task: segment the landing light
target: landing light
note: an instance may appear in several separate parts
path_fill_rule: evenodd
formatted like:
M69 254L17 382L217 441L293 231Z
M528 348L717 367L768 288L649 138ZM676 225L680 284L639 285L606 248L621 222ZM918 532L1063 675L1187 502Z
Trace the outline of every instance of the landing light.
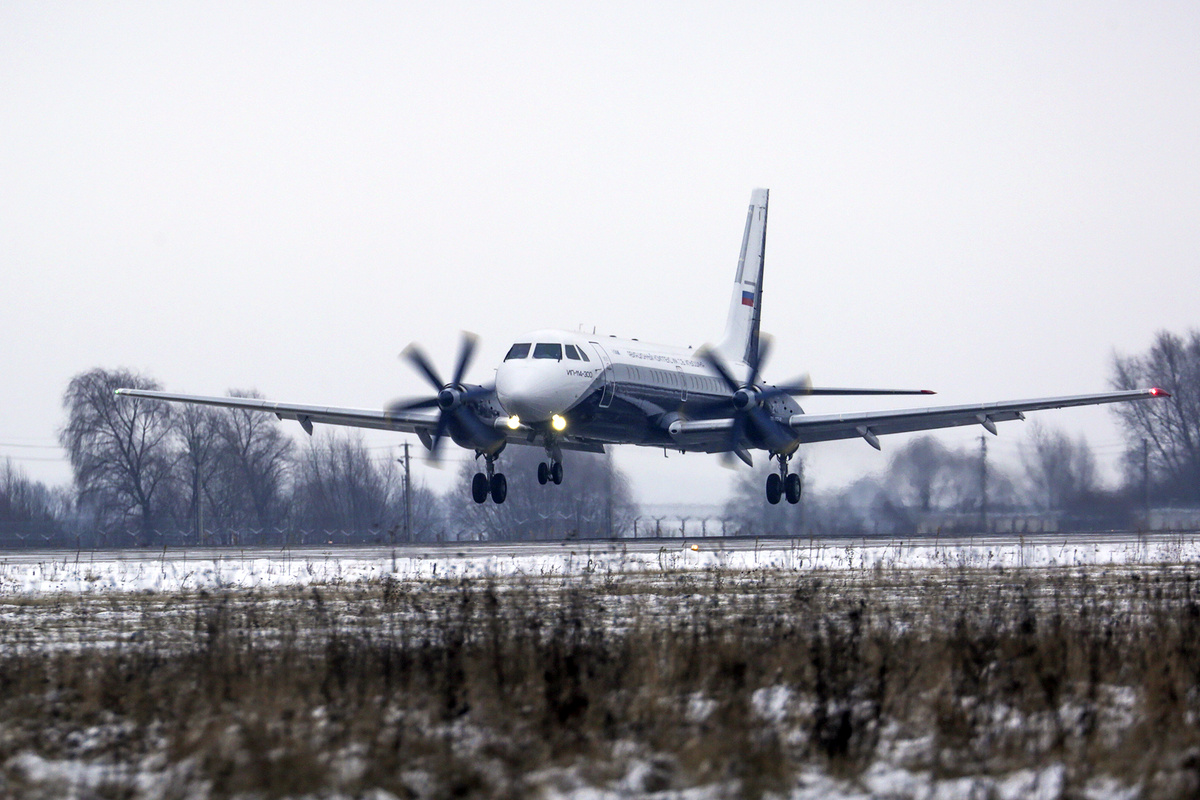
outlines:
M520 425L520 421L519 416L515 415L510 415L507 420L507 425L510 429L514 430L518 429Z
M567 423L564 417L556 414L551 417L551 425L554 430L560 432L566 429Z

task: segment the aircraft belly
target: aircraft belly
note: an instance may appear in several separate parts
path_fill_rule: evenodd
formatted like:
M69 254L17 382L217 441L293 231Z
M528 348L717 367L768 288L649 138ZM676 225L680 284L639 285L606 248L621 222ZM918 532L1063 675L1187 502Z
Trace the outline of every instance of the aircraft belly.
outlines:
M696 452L720 452L725 449L726 439L725 434L713 434L682 441L670 436L663 418L668 419L687 407L678 390L624 384L616 387L615 395L608 407L601 408L602 386L583 399L575 406L571 431L574 435L591 440L608 443L658 447ZM693 400L711 403L724 398L703 395L692 395Z
M650 421L639 401L643 400L644 394L639 392L636 397L618 385L614 398L607 407L600 407L603 390L599 388L581 401L576 407L571 432L578 436L608 443L643 445L670 444L670 436Z

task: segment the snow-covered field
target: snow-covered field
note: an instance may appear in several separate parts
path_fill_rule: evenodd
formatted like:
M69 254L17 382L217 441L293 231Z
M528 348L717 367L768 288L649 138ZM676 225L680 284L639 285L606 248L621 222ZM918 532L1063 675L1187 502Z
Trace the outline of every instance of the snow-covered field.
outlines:
M1200 673L1200 579L1200 537L1191 534L908 540L804 540L479 544L398 547L9 553L0 555L0 797L351 797L528 796L556 800L710 800L739 796L792 798L1118 798L1191 796L1200 786L1194 775L1200 697L1190 676Z
M198 550L55 552L14 552L0 555L0 596L32 594L167 591L230 588L262 588L345 583L391 576L404 580L498 577L542 577L722 569L734 574L763 570L808 571L863 571L887 569L1096 567L1200 562L1200 535L1189 533L1142 536L1128 534L972 539L853 539L730 541L699 540L678 542L475 544L457 546Z

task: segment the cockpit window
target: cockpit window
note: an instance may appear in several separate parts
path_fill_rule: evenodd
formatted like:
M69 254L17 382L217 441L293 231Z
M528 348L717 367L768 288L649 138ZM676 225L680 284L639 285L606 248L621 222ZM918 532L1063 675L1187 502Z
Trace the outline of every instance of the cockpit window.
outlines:
M575 346L571 344L564 345L564 350L567 358L573 360L580 360L579 354Z
M514 343L503 360L523 359L527 357L529 353L531 345L530 343Z
M534 346L533 357L536 359L551 359L562 360L562 345L558 343L539 343Z
M590 360L587 355L585 350L581 345L577 348L580 356L582 360L586 362Z

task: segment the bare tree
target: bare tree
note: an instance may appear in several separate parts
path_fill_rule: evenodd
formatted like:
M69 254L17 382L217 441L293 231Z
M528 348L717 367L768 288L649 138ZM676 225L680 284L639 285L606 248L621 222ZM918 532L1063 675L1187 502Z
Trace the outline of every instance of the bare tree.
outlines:
M1141 486L1143 441L1150 468L1161 493L1168 499L1194 503L1200 501L1200 331L1191 329L1185 337L1164 331L1158 333L1150 349L1145 354L1125 357L1114 355L1112 385L1121 391L1156 386L1171 393L1171 398L1142 403L1125 403L1112 406L1126 432L1129 468L1127 483Z
M471 461L461 467L457 489L447 498L449 522L467 536L503 540L619 536L631 528L637 510L627 480L607 456L569 451L564 456L565 479L561 485L540 485L537 480L537 464L545 457L541 449L517 446L505 451L504 463L508 486L507 501L501 505L490 502L477 505L470 500L470 485L477 468Z
M978 458L961 450L951 450L935 437L926 435L913 438L893 454L889 461L885 479L886 492L895 504L906 509L922 512L937 510L964 510L978 505L980 468Z
M287 490L293 464L294 441L282 431L277 419L268 413L256 410L231 409L221 414L217 428L220 445L216 455L218 469L212 480L211 498L215 513L220 515L224 525L238 527L252 525L265 529L282 526L287 513ZM262 395L254 390L230 390L229 396L262 399Z
M804 497L806 531L818 535L853 535L880 532L891 532L892 528L885 525L880 511L887 509L889 502L879 476L863 476L843 488L819 492L807 490Z
M186 511L187 521L192 527L200 543L204 541L204 522L205 499L216 463L219 445L219 433L223 412L215 408L186 404L176 410L174 421L174 433L182 449L180 456L181 464L187 468L183 480L186 484L183 494L188 498Z
M18 468L12 464L11 459L5 458L0 464L0 546L10 546L35 543L65 542L64 519L66 509L60 496L40 482L32 481Z
M171 410L167 404L152 400L114 396L115 388L160 389L155 381L127 370L110 371L98 368L75 376L68 385L63 402L68 414L68 422L60 434L60 441L69 456L81 501L93 503L105 524L135 518L139 526L141 543L149 544L160 511L158 502L170 479L175 460L170 440Z
M372 459L359 433L349 436L326 433L312 438L297 462L293 523L299 526L320 529L352 530L360 533L371 531L385 537L398 523L397 510L402 499L395 463L389 460L381 464Z
M1044 510L1073 510L1095 495L1097 486L1095 458L1084 437L1074 440L1060 430L1049 430L1039 423L1033 422L1025 442L1019 448L1028 486L1037 506Z
M876 498L871 524L878 530L914 531L920 518L929 516L964 515L1009 509L1016 505L1017 492L1011 475L994 462L985 460L984 451L965 448L951 449L935 437L926 435L913 438L892 455L882 481L883 492ZM947 518L947 524L975 524L979 521L953 523Z

